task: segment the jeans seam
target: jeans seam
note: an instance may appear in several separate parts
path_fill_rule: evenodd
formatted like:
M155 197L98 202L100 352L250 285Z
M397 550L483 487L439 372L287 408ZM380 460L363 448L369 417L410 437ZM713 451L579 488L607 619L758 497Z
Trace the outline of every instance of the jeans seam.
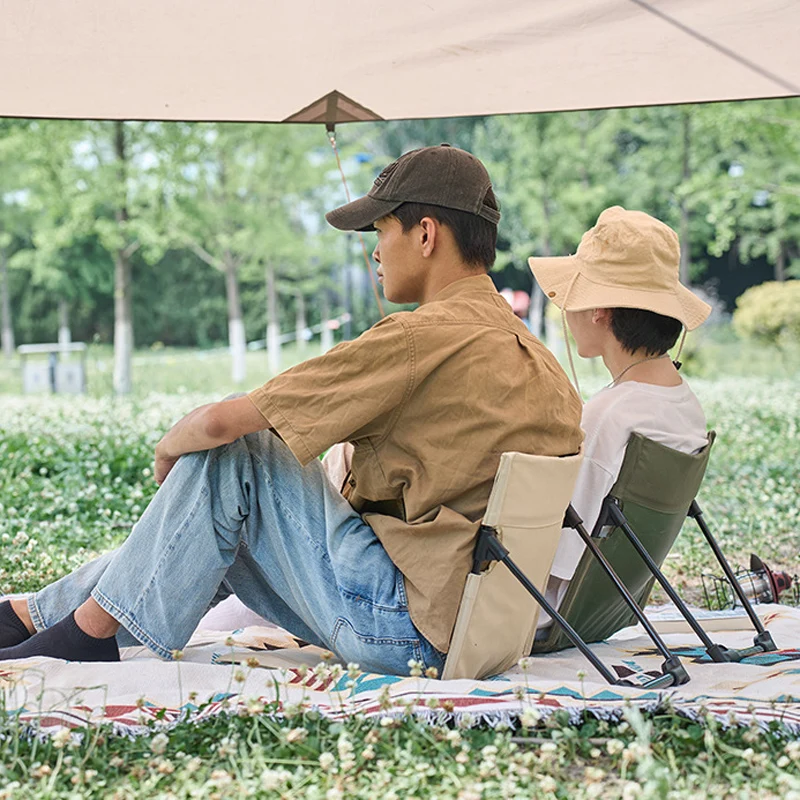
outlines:
M421 660L421 644L418 637L410 638L378 637L371 636L359 633L350 620L342 616L338 617L331 635L331 644L335 646L336 638L339 632L345 625L349 627L357 638L366 643L378 645L389 645L410 646L414 648L415 654L419 655L419 660Z
M407 605L399 606L387 606L374 602L364 595L345 588L337 583L337 587L341 595L354 602L357 602L379 611L394 613L408 613Z
M131 615L124 611L95 587L92 591L91 596L102 608L124 626L133 636L161 658L172 660L172 651L157 642L146 632L142 629Z
M35 593L32 593L27 599L27 604L33 625L37 632L45 630L47 626L44 623L43 615L41 613L38 606Z

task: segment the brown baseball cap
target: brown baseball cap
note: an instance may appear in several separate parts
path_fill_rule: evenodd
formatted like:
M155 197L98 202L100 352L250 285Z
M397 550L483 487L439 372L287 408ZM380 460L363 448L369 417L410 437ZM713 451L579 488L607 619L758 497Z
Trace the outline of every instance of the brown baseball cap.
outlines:
M500 212L486 203L486 197L492 185L488 172L480 160L468 152L445 144L410 151L385 168L376 179L372 188L366 196L328 212L325 217L331 225L341 230L374 231L374 222L390 214L404 203L411 202L441 206L474 214L496 225L500 218Z

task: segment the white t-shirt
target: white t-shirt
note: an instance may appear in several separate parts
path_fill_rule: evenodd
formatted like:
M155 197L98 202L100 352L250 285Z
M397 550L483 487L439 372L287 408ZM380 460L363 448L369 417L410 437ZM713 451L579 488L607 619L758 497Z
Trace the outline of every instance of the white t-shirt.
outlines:
M692 454L707 444L705 415L697 399L685 381L676 386L666 387L632 381L627 381L600 391L586 403L583 410L582 425L585 432L584 457L571 503L584 522L584 526L590 534L598 516L603 500L616 481L631 433L636 432L673 449ZM563 529L546 590L547 599L558 609L586 546L574 530ZM550 624L550 617L542 611L537 627L542 628Z

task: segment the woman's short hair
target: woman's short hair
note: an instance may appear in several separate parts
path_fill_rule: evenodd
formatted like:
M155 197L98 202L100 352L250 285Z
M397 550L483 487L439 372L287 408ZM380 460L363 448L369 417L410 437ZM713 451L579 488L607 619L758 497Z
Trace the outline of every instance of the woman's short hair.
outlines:
M625 351L632 353L644 349L646 355L662 355L674 346L682 330L682 323L675 319L648 310L629 308L611 308L611 331Z

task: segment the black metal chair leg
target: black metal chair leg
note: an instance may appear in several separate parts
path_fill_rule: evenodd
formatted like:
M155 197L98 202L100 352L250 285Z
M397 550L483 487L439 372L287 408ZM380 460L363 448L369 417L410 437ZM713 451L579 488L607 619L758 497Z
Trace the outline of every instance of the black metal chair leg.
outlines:
M770 634L764 627L739 583L722 551L704 520L702 510L695 499L689 508L688 516L694 519L712 550L734 592L738 598L756 630L753 647L734 651L742 658L763 652L778 650Z
M606 513L613 524L622 530L654 576L695 633L701 641L711 659L716 662L726 662L737 661L741 659L737 651L731 650L712 641L666 578L658 566L644 547L630 526L623 512L612 498L606 498L601 516Z
M680 660L667 646L661 637L647 618L626 585L622 582L605 556L585 528L582 520L570 503L564 518L564 526L574 529L581 537L585 545L600 564L607 575L658 649L667 661L675 658L680 665Z
M534 599L564 631L572 643L610 684L643 688L659 688L686 683L690 679L684 667L676 657L670 656L662 666L662 675L643 684L638 684L615 676L592 651L576 631L555 609L532 583L511 558L509 552L499 540L493 529L481 525L478 541L476 545L473 572L479 572L482 565L488 561L501 560Z

